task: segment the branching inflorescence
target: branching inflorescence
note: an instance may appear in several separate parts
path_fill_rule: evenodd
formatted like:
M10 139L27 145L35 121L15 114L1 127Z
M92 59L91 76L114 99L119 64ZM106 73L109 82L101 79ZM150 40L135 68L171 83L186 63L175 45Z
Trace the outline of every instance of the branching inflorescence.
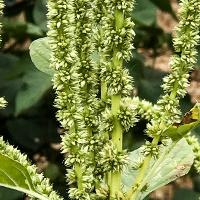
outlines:
M98 91L97 70L95 65L92 60L91 55L94 50L94 43L92 39L92 30L95 20L93 2L86 0L82 1L49 1L48 5L49 11L48 15L49 23L49 30L48 35L50 39L50 44L53 51L51 65L56 70L56 74L54 76L54 87L56 90L57 97L55 101L55 104L58 109L57 117L65 130L65 134L63 137L63 153L67 153L66 165L70 167L67 176L70 184L74 184L76 186L70 188L70 197L76 199L89 199L95 185L93 175L94 165L94 151L93 146L95 142L93 138L96 131L98 123L97 108L98 105L97 100Z
M185 135L191 130L190 126L198 124L200 120L200 109L198 106L198 115L191 121L195 124L186 124L189 131L185 131L183 135L179 134L177 140L166 134L168 129L176 130L179 126L183 125L180 119L181 113L179 108L180 100L186 93L188 82L189 74L196 62L197 51L195 49L199 42L200 6L199 0L182 0L180 14L180 23L176 29L176 35L174 39L175 54L171 59L171 73L164 78L163 89L163 94L156 105L133 96L133 81L124 65L131 58L133 47L132 42L135 34L133 30L134 24L131 18L131 14L134 4L133 0L52 0L48 0L48 41L52 52L51 56L50 65L54 69L53 84L56 95L55 106L58 110L56 115L63 129L62 142L62 151L65 155L65 164L67 168L67 178L69 185L69 198L80 200L119 200L136 200L146 185L145 176L152 161L160 161L152 167L152 171L158 166L164 157L159 158L160 146L167 146L167 153L171 147L167 142L175 146L180 138L185 137L193 149L196 158L194 165L199 173L200 169L200 147L198 141L194 136ZM125 190L122 186L122 172L129 164L129 156L127 150L123 148L123 136L137 122L139 117L149 121L146 132L153 141L147 141L141 151L141 156L137 158L138 162L133 166L134 170L138 170L131 187ZM26 171L35 191L27 193L34 198L56 200L62 200L62 198L54 192L48 179L44 178L42 174L37 174L37 169L27 161L27 157L0 138L0 155L15 161ZM0 109L7 105L4 99L0 97ZM3 4L0 0L0 14L2 14ZM20 191L26 192L23 187ZM160 141L165 145L159 145Z
M188 84L189 73L196 61L197 53L195 49L199 40L199 27L200 19L199 12L200 4L198 0L182 1L182 7L180 13L180 23L176 30L176 36L174 40L175 54L171 60L171 72L169 76L165 77L163 87L164 93L155 107L150 103L136 97L130 98L133 88L133 81L128 72L123 66L125 61L130 59L133 47L132 40L135 34L133 30L134 24L131 20L131 13L134 5L132 0L97 0L93 2L86 0L57 1L49 0L48 5L49 30L48 35L52 52L51 66L56 70L54 77L54 87L57 96L54 104L58 109L57 117L65 131L62 141L62 146L63 153L67 153L66 164L69 168L67 176L71 185L69 193L72 199L96 199L100 198L111 199L119 199L123 195L121 189L121 176L122 170L127 163L128 154L123 148L123 134L137 122L136 114L151 121L148 125L146 132L153 139L153 143L147 142L144 154L146 157L142 165L141 170L133 186L134 190L127 193L127 198L133 198L137 196L139 186L152 157L158 156L158 142L165 137L163 133L165 128L180 120L179 100L185 95ZM98 53L99 61L93 59L94 55Z
M146 133L151 137L153 137L153 140L151 144L151 149L155 148L158 144L162 137L165 137L163 133L165 129L176 122L179 122L181 113L179 109L180 99L185 96L188 84L189 73L193 68L196 63L197 59L197 52L196 47L199 41L199 34L200 14L199 10L200 6L200 2L197 0L182 0L181 4L180 15L180 22L176 29L176 35L174 39L174 46L176 55L172 56L170 64L171 66L171 72L168 76L164 78L164 83L162 86L164 93L162 97L158 100L156 108L157 112L147 127ZM136 198L137 194L140 189L140 184L143 178L152 156L152 153L149 153L144 160L140 173L134 184L135 191L129 192L129 196L132 196L133 199ZM147 148L149 148L149 144Z
M72 1L68 2L64 1L49 1L48 5L49 11L48 15L50 32L48 32L51 48L53 52L52 57L51 64L56 70L54 77L54 87L56 90L57 97L55 101L56 106L59 110L57 116L66 132L63 138L63 152L68 154L65 164L70 165L68 176L70 184L75 183L76 187L70 189L70 195L72 198L85 199L92 198L92 194L95 189L94 185L98 190L104 177L107 176L107 183L110 188L111 192L110 198L117 198L117 194L121 189L120 173L123 167L127 162L127 157L126 153L122 148L122 134L130 128L136 121L136 106L130 105L130 99L126 97L132 92L132 79L129 75L127 70L123 68L123 62L128 60L131 56L132 44L132 40L134 35L133 28L133 23L131 20L131 13L133 5L133 1L98 1L92 2L85 0L83 1ZM91 59L96 46L100 59L101 68ZM95 34L93 30L95 26L99 28L99 41L93 39ZM99 24L95 24L97 20L95 17L98 12L102 12L99 20ZM101 84L97 81L100 76Z
M147 133L154 136L161 134L164 126L169 125L175 122L180 120L180 116L179 103L180 99L185 96L187 88L189 84L188 80L189 76L189 72L193 69L194 66L197 61L197 52L196 47L199 41L199 31L200 15L199 11L200 3L198 0L190 0L192 1L183 0L181 4L180 17L180 22L176 29L176 35L174 39L174 46L176 55L172 56L170 64L171 66L171 71L170 75L164 78L164 83L162 87L164 91L164 94L158 102L159 109L158 110L157 118L153 119L152 124L148 129Z

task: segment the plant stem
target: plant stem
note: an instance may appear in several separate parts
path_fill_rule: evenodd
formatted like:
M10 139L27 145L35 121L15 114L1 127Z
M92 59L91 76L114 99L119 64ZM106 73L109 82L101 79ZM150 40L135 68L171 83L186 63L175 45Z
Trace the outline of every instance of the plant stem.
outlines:
M141 189L141 185L143 181L141 180L143 180L149 165L152 158L152 156L151 154L149 155L145 158L141 169L138 176L137 177L130 191L128 191L126 196L127 200L136 200L137 196ZM171 98L176 98L178 87L178 82L176 81L174 85L173 90L170 95ZM152 142L152 146L157 146L160 139L160 135L159 135L155 137L154 138Z
M117 116L116 116L119 110L120 106L120 102L121 96L119 95L115 95L113 96L112 97L112 112L114 116L114 128L112 136L112 141L113 143L116 147L119 152L122 151L122 135L123 133L122 128L120 122L117 118ZM117 192L119 192L121 188L121 173L120 171L116 171L111 173L110 198L111 199L115 197Z
M82 190L83 189L82 180L82 169L80 165L79 164L75 164L75 170L77 178L77 185L79 190Z
M101 82L101 100L105 100L107 97L107 85L105 81L103 79Z
M140 191L140 187L143 179L144 179L146 172L149 166L150 162L152 158L152 156L150 153L144 160L143 164L140 170L139 174L136 179L133 186L132 186L130 191L127 192L126 199L128 200L132 199L130 200L136 200L137 196ZM152 142L152 145L155 146L157 145L160 139L160 136L157 136L156 138L155 136Z
M74 165L74 169L76 174L77 180L77 188L81 190L83 189L82 184L82 172L83 174L82 169L80 165L81 164L75 163ZM70 133L76 132L76 125L77 127L76 121L75 123L69 130Z
M114 128L112 134L112 141L114 145L120 153L122 151L122 147L123 133L122 127L120 121L117 117L118 113L120 110L121 93L117 95L113 95L111 98L111 101L112 105L111 110L114 117ZM117 193L121 190L121 172L119 171L114 171L116 172L111 172L110 179L110 199L111 199L115 198ZM116 10L115 13L115 25L116 31L120 30L123 26L124 18L123 12L119 10ZM123 62L123 60L118 58L117 55L117 49L114 48L113 51L113 68L118 69L122 68Z

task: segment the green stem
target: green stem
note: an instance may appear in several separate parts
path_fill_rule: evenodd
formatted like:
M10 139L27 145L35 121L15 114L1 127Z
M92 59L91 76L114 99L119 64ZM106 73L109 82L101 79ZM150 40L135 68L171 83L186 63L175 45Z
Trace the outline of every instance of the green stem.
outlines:
M122 127L120 121L117 117L118 114L120 110L120 106L121 96L120 94L116 95L113 95L111 98L111 103L112 105L111 110L114 117L114 128L112 134L112 141L114 145L120 153L122 151L122 147L123 133ZM121 172L119 171L114 171L116 172L111 172L109 184L110 190L110 199L115 199L118 192L119 193L121 190ZM115 13L115 23L116 31L120 30L123 26L124 20L124 16L122 11L120 10L116 10ZM117 55L117 50L115 47L113 50L113 68L117 69L122 68L123 62L123 60L118 58Z
M83 179L82 181L83 177L82 176L83 172L81 167L80 164L76 163L75 162L74 169L76 174L77 180L77 185L78 189L82 190L83 188ZM70 128L69 132L76 132L76 123Z
M105 81L103 79L101 82L101 100L105 100L107 97L107 85Z
M136 200L137 196L141 189L141 187L140 187L145 176L147 170L149 166L150 162L152 158L152 155L151 154L149 155L145 158L142 166L140 170L139 174L134 182L133 187L132 185L131 190L127 192L126 199L129 200ZM153 146L157 146L158 143L160 139L160 136L158 136L153 139L152 144Z
M122 151L122 135L123 133L120 121L117 118L117 114L119 110L120 106L120 102L121 96L119 95L116 95L112 96L112 112L114 116L114 128L112 136L112 141L115 146L119 152ZM121 189L121 173L120 171L116 171L111 173L110 190L110 199L112 199L116 197L116 193L118 193Z
M120 121L117 117L117 115L120 109L120 105L121 95L114 95L111 100L112 104L112 113L114 116L114 128L112 136L112 140L118 150L118 151L122 151L122 131L123 133L122 127Z
M79 164L75 164L75 170L77 178L77 185L79 190L82 190L83 188L82 177L83 179L82 174L82 169L80 165Z
M176 81L174 85L173 90L170 95L171 98L176 98L178 87L178 81Z
M152 157L152 155L150 155L145 158L141 169L138 176L137 177L130 191L127 192L126 199L129 200L136 200L137 196L142 188L143 178L144 180L144 178ZM176 81L174 85L173 90L170 95L171 98L176 98L178 87L178 82ZM153 146L157 146L160 139L160 136L158 136L153 139L152 144ZM164 124L163 125L164 127Z
M159 166L163 161L168 153L169 153L171 149L173 149L175 145L176 145L178 141L176 142L174 142L166 148L160 156L159 158L155 163L150 169L148 172L149 175L144 178L140 187L140 188L144 188L143 187L147 182L147 181L152 174Z

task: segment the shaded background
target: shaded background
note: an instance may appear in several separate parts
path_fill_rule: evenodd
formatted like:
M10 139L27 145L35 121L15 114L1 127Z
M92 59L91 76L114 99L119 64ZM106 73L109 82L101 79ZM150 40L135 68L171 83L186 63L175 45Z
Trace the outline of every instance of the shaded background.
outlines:
M9 103L6 109L0 111L0 134L12 144L28 155L31 160L38 166L39 170L44 172L54 183L55 188L67 199L66 192L67 187L64 176L65 170L63 164L63 157L59 152L60 133L62 135L62 130L55 118L55 110L53 106L54 95L50 78L45 74L36 69L30 59L29 52L29 47L31 42L36 39L46 36L46 0L5 0L5 15L2 19L4 28L3 33L3 42L0 54L0 96L4 96ZM177 13L178 5L176 0L138 0L132 16L136 25L135 28L136 36L134 40L134 45L136 48L133 52L133 59L127 65L135 80L136 93L140 97L155 103L162 93L160 86L162 81L162 77L169 72L169 59L173 52L172 39L173 29L177 22ZM152 194L150 199L163 200L197 200L200 195L200 178L192 168L190 174L169 185L162 188ZM200 101L200 53L198 63L191 75L191 85L188 89L188 95L182 100L181 105L183 113L189 110L196 101ZM136 127L124 136L124 146L130 150L137 148L146 138L144 131L147 121L141 120ZM0 187L0 199L13 200L21 200L26 198L24 194L6 189ZM195 129L194 134L200 133L200 129Z

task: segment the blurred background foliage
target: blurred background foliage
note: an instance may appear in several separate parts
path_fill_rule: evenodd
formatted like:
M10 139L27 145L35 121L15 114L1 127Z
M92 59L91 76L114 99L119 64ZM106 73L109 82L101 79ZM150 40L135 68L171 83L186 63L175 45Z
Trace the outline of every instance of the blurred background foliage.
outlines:
M5 0L6 7L4 11L5 15L2 19L4 29L2 47L0 54L0 96L4 96L8 102L7 108L0 111L0 134L13 145L18 147L22 152L27 153L30 159L38 166L39 170L44 172L54 183L55 188L68 199L66 195L66 186L64 173L63 158L59 151L60 134L63 132L55 118L55 111L53 104L54 94L52 88L51 77L37 70L31 61L29 54L29 46L33 40L46 36L47 27L46 24L46 0ZM138 0L135 7L132 17L136 25L135 28L136 36L134 40L134 44L135 48L132 60L126 64L135 80L136 94L140 97L155 103L162 93L161 86L163 76L169 73L169 58L173 51L172 41L173 29L177 22L177 1L163 0ZM192 168L191 174L153 193L148 199L167 200L196 200L200 195L200 178ZM188 94L181 103L181 108L183 113L189 110L195 101L200 101L200 73L199 69L200 63L200 53L199 58L195 71L191 73L191 85L188 89ZM136 127L124 135L124 146L130 150L137 148L147 138L145 134L146 121L141 120ZM21 193L9 190L4 188L0 188L0 199L13 200L18 200L25 199L25 195ZM200 133L200 129L195 129L194 134Z

